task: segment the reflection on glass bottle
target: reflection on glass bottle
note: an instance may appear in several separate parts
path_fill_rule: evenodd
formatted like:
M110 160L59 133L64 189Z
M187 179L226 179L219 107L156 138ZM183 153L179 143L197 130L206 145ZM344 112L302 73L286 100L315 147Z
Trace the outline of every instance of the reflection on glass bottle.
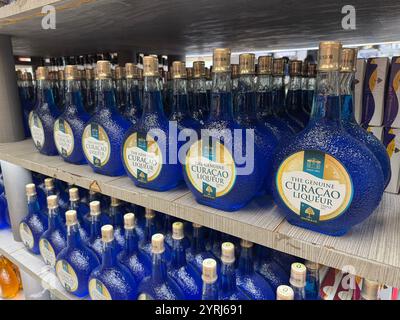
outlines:
M33 110L35 103L35 95L34 93L31 74L26 72L23 73L18 69L17 74L19 96L23 113L23 121L25 137L30 137L29 122L29 113Z
M306 300L306 295L305 291L306 283L306 268L304 264L300 263L293 263L291 266L291 274L289 282L292 289L294 293L294 299L292 300Z
M126 63L125 67L126 73L126 100L125 105L124 116L128 119L134 124L136 124L141 116L142 110L142 102L140 97L139 78L140 76L138 67L132 63Z
M125 72L125 68L123 67L117 66L115 69L115 90L116 102L118 110L120 114L124 114L126 109L125 107L126 105L126 87Z
M204 121L208 118L209 110L209 103L207 94L206 77L205 65L204 61L195 61L193 64L194 75L193 84L193 104L189 106L191 111L191 116L202 124L204 124Z
M84 80L83 78L81 82L82 88L82 93L84 105L83 104L85 112L92 115L94 111L95 107L95 92L96 94L95 85L95 76L94 69L90 66L84 70L84 76L85 74Z
M99 201L90 201L90 236L88 244L91 249L95 252L100 262L101 261L103 250L103 246L101 238L101 229L102 225L101 218L102 213Z
M305 294L306 300L318 300L320 299L319 294L320 285L319 278L319 265L316 263L309 261L305 261L305 265L307 269L306 281Z

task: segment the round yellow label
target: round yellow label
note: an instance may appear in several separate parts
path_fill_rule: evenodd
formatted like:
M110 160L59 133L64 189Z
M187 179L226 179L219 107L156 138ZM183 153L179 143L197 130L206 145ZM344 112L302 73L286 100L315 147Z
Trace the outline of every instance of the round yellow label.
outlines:
M39 244L39 248L41 256L45 263L53 267L55 267L56 261L56 257L55 252L53 248L49 242L45 239L40 239Z
M221 143L217 141L206 143L202 140L197 140L189 149L185 161L185 170L191 184L205 197L213 199L228 194L233 187L236 179L236 168L234 160L229 150Z
M91 123L86 126L83 133L82 138L82 146L86 157L88 161L97 167L101 167L107 164L109 160L111 151L111 147L108 135L107 134L103 127L95 123Z
M54 125L54 138L57 149L60 155L67 157L71 155L74 149L74 137L72 129L69 124L68 122L63 119L57 119Z
M21 222L19 226L19 233L22 240L22 241L27 248L32 249L34 246L34 238L31 230L28 225L24 222Z
M276 177L276 187L281 198L288 208L298 215L304 220L309 222L316 223L333 219L339 216L346 211L352 200L353 192L353 188L351 178L346 169L339 161L330 155L316 150L309 150L295 153L284 160L279 167Z
M69 292L73 292L77 290L79 285L78 278L74 270L70 264L67 261L63 260L58 260L56 264L56 273L59 280L63 287Z
M44 146L45 140L45 135L43 126L42 122L36 112L32 111L31 111L29 115L29 121L28 119L29 126L31 133L32 138L35 145L39 151Z
M112 300L111 294L109 292L105 285L99 280L95 278L94 278L89 281L89 294L92 300Z

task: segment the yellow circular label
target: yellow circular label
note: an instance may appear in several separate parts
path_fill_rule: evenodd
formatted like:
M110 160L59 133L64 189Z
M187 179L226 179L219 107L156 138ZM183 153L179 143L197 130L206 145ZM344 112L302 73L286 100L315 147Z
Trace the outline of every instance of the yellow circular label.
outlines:
M39 248L41 256L45 263L53 267L55 267L56 261L56 257L55 252L51 244L45 239L40 239L39 244Z
M28 119L29 126L31 133L32 138L35 145L39 151L44 146L45 140L45 135L42 122L36 113L37 112L31 111L29 115L29 121Z
M150 295L146 293L141 293L140 295L139 293L137 300L154 300L154 298Z
M57 119L54 125L54 136L55 144L60 155L67 157L71 155L74 149L74 137L72 129L69 124L68 122L63 119Z
M79 281L78 283L78 278L74 270L70 264L67 261L63 260L58 260L56 264L56 273L59 280L63 287L69 292L74 292L78 289Z
M97 167L101 167L107 164L110 158L111 148L109 138L106 132L103 127L95 123L91 123L86 126L83 133L82 140L82 146L86 157L88 161Z
M89 281L89 293L92 300L112 300L111 294L109 292L105 285L99 280L95 278L94 278Z
M288 208L301 217L301 219L309 222L316 223L333 219L341 215L348 207L352 201L353 193L353 188L351 178L344 166L336 159L328 154L315 150L296 152L284 160L279 167L276 178L276 187L281 198Z
M236 168L234 160L229 150L221 143L217 141L206 143L202 140L197 140L189 149L185 161L185 170L191 184L205 197L213 199L214 198L220 197L230 192L236 180Z
M135 132L126 139L123 146L123 160L130 173L139 181L145 183L155 180L161 172L163 159L161 150L157 142L148 134L142 134Z
M27 248L32 249L34 246L34 238L31 230L28 225L24 222L21 222L19 226L19 233L22 240L22 241Z

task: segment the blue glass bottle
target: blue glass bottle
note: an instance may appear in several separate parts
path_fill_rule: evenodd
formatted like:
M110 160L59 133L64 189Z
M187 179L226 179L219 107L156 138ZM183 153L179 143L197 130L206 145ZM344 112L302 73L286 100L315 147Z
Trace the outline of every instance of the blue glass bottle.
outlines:
M117 253L121 252L124 246L125 242L124 230L123 225L123 216L125 213L123 209L122 202L118 199L112 197L110 206L109 210L109 214L111 222L112 227L113 225L114 235L115 249Z
M45 263L55 268L56 262L56 258L59 253L67 246L66 231L65 226L62 221L60 216L60 212L58 204L58 199L57 195L52 195L47 198L48 208L48 229L44 232L40 238L39 243L39 248L41 256Z
M301 108L302 112L306 115L306 123L308 123L310 114L310 112L308 108L308 78L309 80L308 73L308 69L309 63L306 59L302 62L301 81L301 86L300 84L301 92Z
M202 278L203 282L202 291L202 300L218 300L219 296L219 286L218 279L217 264L214 259L209 258L202 261Z
M96 95L94 76L94 69L90 67L89 67L84 70L84 72L85 76L81 83L82 85L82 90L83 106L86 113L92 115L94 111L95 107L95 93Z
M193 85L193 104L189 106L191 111L192 118L196 119L200 124L204 124L205 119L207 119L209 114L209 102L207 94L206 82L205 65L205 61L194 61L193 64L194 76L192 81Z
M319 232L335 236L343 235L353 226L361 222L369 216L379 204L383 193L384 184L382 171L379 162L368 148L352 137L343 129L340 119L339 76L339 54L341 46L339 42L321 42L320 49L316 93L311 118L307 128L293 138L290 143L277 148L275 167L277 173L274 186L273 194L275 202L290 223ZM334 54L329 53L334 50Z
M160 233L152 235L152 266L151 275L144 278L138 288L138 300L181 300L185 298L185 296L176 283L168 274L167 269L167 264L165 260L164 249L165 251L164 242L164 236Z
M264 182L259 185L259 193L261 194L266 192L270 193L271 189L272 175L272 163L275 149L278 143L277 137L271 129L265 126L258 120L256 110L256 97L254 76L255 72L255 55L250 53L246 53L239 56L239 72L240 74L238 83L237 98L238 109L235 115L235 121L241 126L246 129L254 130L254 170L251 174L262 178Z
M292 300L306 300L305 292L306 282L306 267L301 263L293 263L291 266L291 272L290 281L289 279L290 286L293 290L294 294L294 299Z
M207 94L208 104L209 108L211 105L211 98L212 84L212 80L211 71L212 67L208 68L205 68L206 87Z
M57 155L58 153L54 140L53 132L55 120L59 115L58 107L56 106L51 85L49 78L48 71L45 67L39 67L37 70L37 97L35 105L29 116L29 126L34 144L40 153L51 156L53 155Z
M171 71L167 71L166 74L166 83L164 87L164 112L166 117L169 118L171 112L173 101L173 88L172 73Z
M307 96L306 103L304 107L306 113L311 114L312 107L313 103L314 94L316 86L316 81L317 65L311 62L308 66L308 71L307 92Z
M19 96L21 104L23 115L23 121L25 137L30 137L29 122L29 115L33 109L35 102L34 90L32 90L33 85L29 77L28 73L24 72L25 73L17 72L18 78L18 86Z
M89 277L92 271L99 266L99 260L96 255L85 243L81 237L80 229L76 210L70 210L66 212L67 240L67 246L57 255L56 268L56 274L63 287L69 292L78 297L84 297L88 295L88 285Z
M318 264L310 261L306 261L305 265L307 270L306 276L306 280L305 293L306 300L318 300L320 299L319 294L320 287L319 276L319 268Z
M132 63L128 63L125 65L126 73L126 100L125 105L124 116L128 119L134 124L136 124L141 116L142 110L142 103L140 98L139 77L139 71L136 65Z
M84 153L88 163L95 172L110 176L119 176L124 174L124 170L121 157L121 148L124 134L129 128L130 122L123 117L119 112L117 108L111 75L111 67L109 61L98 61L97 64L96 99L96 108L94 114L87 123L84 130L82 138L82 145Z
M184 176L186 184L195 197L196 201L202 204L225 211L236 211L248 204L258 192L265 178L254 165L257 159L252 152L247 152L247 148L254 147L253 138L253 131L248 132L234 121L232 110L232 99L230 69L230 49L214 49L213 85L212 102L209 117L202 129L202 137L191 145L186 155L184 170ZM239 153L245 159L240 159Z
M125 242L124 247L120 254L118 256L120 263L126 266L130 271L135 279L136 283L140 284L143 279L151 274L151 260L139 249L138 244L138 237L135 228L136 228L135 215L132 213L128 213L124 215Z
M289 279L289 275L272 257L272 250L268 248L261 246L257 246L258 251L256 265L256 271L263 276L265 280L267 280L274 290L275 292L280 285L288 284Z
M118 261L117 252L115 249L114 232L112 225L106 225L101 228L103 247L103 253L101 265L92 271L89 280L89 294L92 300L135 300L137 297L137 284L134 278L128 269Z
M89 120L89 116L84 109L80 82L78 76L78 71L77 66L65 66L65 76L66 80L65 105L64 112L56 119L54 126L54 136L55 144L60 155L66 162L77 164L83 164L87 162L84 156L81 142L85 124Z
M281 58L273 59L273 69L272 73L273 77L272 84L272 107L273 115L286 123L287 126L291 129L292 133L296 133L301 131L302 127L298 125L298 123L288 116L288 113L286 112L285 99L284 69L285 67L284 60Z
M193 105L193 95L194 97L193 82L194 71L193 67L188 67L187 66L185 74L187 75L187 95L188 105L191 106Z
M278 263L285 272L290 275L291 269L291 265L296 262L303 262L303 260L302 259L286 253L275 250L275 251L272 252L272 257L275 262Z
M252 247L253 249L253 243L245 240L241 240L241 250L240 257L238 263L238 267L236 281L238 288L242 290L246 295L255 300L276 300L275 292L271 285L259 274L255 272Z
M90 237L88 242L88 246L95 252L100 262L101 261L103 252L103 245L101 237L101 227L103 226L101 218L102 213L99 201L90 201Z
M390 159L385 147L373 134L368 132L357 123L354 116L353 95L354 97L354 77L356 62L356 56L355 49L346 48L342 50L342 61L340 75L340 83L341 105L342 106L341 113L341 120L344 130L357 140L366 145L369 150L375 155L381 166L384 177L384 185L386 187L390 180L391 174Z
M82 239L84 242L88 242L90 233L90 226L85 219L85 217L90 211L89 206L88 206L80 201L79 192L78 188L74 187L69 189L70 203L69 210L73 210L77 212L77 219L78 217L80 235Z
M302 96L301 79L302 61L298 60L292 60L289 64L290 74L290 78L286 100L286 110L288 117L298 124L297 125L303 129L307 124L309 119L309 115L304 112L302 106Z
M125 69L124 67L117 66L115 69L115 90L116 102L119 113L123 115L125 113L126 93Z
M28 250L35 254L39 254L39 240L43 233L47 230L48 226L48 218L40 209L39 203L37 197L36 189L34 184L26 184L26 190L28 209L28 213L26 217L20 222L19 229L19 233L23 243Z
M90 189L89 193L88 202L90 208L90 203L94 201L99 201L100 205L101 211L99 218L101 226L108 224L111 224L110 216L107 214L109 207L104 199L101 194L96 192ZM91 220L90 209L89 211L84 217L84 224L89 225L91 225Z
M261 56L258 58L257 81L256 85L257 99L257 116L260 122L261 122L273 131L275 135L278 139L280 141L287 138L291 136L293 132L291 128L281 119L274 115L272 107L272 65L273 61L272 56Z
M67 193L62 190L56 185L56 181L52 178L45 178L44 181L44 186L45 194L43 198L43 203L41 203L41 206L42 210L47 207L46 205L47 201L47 197L51 195L57 195L58 197L58 203L62 213L69 209L69 197L68 193ZM65 223L65 217L61 216L61 220Z
M187 264L185 251L186 249L184 242L184 226L182 222L174 222L172 226L172 243L171 262L168 268L168 274L177 284L184 294L184 300L200 300L202 292L202 281L199 274L191 264Z
M3 193L4 194L0 194L0 229L5 228L9 228L10 224L9 223L9 217L7 200L5 194Z
M221 273L219 281L219 293L218 300L246 300L250 299L237 287L236 281L235 260L235 247L233 243L228 242L224 242L221 247L221 263L222 261L221 269Z
M170 159L169 123L163 112L162 96L161 92L162 86L158 72L158 61L155 57L147 56L144 59L144 73L145 79L143 105L143 112L141 117L137 124L131 127L126 134L124 139L122 155L125 169L129 177L134 181L135 185L141 187L159 191L166 191L174 188L181 182L181 166L177 159L178 150L175 143L176 150L173 152L174 156Z
M239 78L239 64L231 64L231 78L232 84L231 88L232 92L232 101L233 115L235 116L238 110L237 111L238 106L237 99L237 94ZM212 92L211 90L211 94L212 96Z
M193 266L200 275L202 272L202 264L205 259L209 258L217 260L217 258L211 252L206 250L204 239L204 228L200 225L193 223L193 234L191 242L191 247L187 250L186 254L186 258L187 262Z

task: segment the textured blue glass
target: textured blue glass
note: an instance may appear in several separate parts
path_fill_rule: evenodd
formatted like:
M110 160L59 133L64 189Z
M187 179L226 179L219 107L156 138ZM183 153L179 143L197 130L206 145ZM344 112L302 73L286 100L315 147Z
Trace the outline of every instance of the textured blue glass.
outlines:
M301 127L304 128L307 124L309 120L309 114L305 113L302 107L302 90L298 89L299 90L288 90L286 98L286 109L289 117L294 121Z
M56 257L67 245L67 241L66 230L65 226L60 217L59 208L53 210L49 210L48 219L48 228L42 235L40 239L47 240L52 247L54 251Z
M36 254L40 254L39 247L39 242L40 238L43 234L48 228L48 217L40 208L37 196L29 196L27 205L28 211L27 215L21 222L26 223L32 233L34 241L32 248L27 247L32 253Z
M127 87L125 107L124 116L128 119L134 124L137 123L142 113L142 105L140 97L140 93L139 84L136 80L131 79L127 79Z
M90 212L89 206L82 202L78 201L72 201L71 200L69 209L71 210L75 210L77 212L77 216L80 226L82 239L86 242L89 238L90 232L90 224L84 217L91 213Z
M237 287L236 280L236 274L235 267L234 263L228 263L222 262L221 269L221 274L219 278L219 285L218 300L249 300L249 297L242 291Z
M123 216L125 213L121 205L111 205L109 209L109 214L111 222L112 227L113 225L114 231L114 240L115 244L114 244L117 254L122 251L125 244L124 226L123 223Z
M219 296L218 280L213 283L204 283L203 281L202 294L202 300L218 300Z
M101 228L103 225L101 222L101 218L97 216L91 216L90 231L90 237L88 243L88 245L95 253L100 262L102 259L103 249L103 245L101 237Z
M78 285L75 291L67 290L78 297L83 297L88 295L88 283L89 277L94 268L98 267L100 263L96 255L84 242L81 238L78 224L72 226L68 226L67 245L57 256L57 261L63 260L69 263L76 275L78 280Z

